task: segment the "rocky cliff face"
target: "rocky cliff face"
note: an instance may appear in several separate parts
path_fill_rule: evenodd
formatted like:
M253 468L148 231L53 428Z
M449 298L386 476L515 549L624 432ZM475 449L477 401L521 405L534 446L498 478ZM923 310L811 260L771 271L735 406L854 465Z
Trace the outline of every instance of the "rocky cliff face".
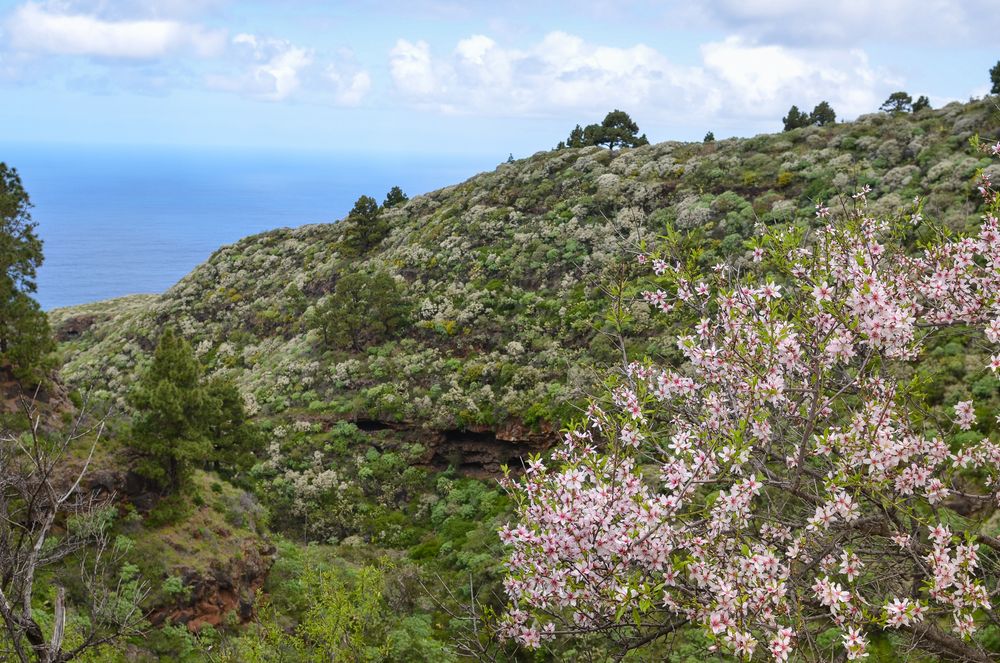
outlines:
M369 433L391 430L394 441L419 443L425 450L417 462L428 469L443 470L451 467L461 474L478 478L495 478L501 475L501 468L506 465L515 473L521 469L523 459L530 454L544 452L558 440L558 435L548 423L537 427L530 427L514 420L504 422L497 426L472 425L462 429L429 430L412 422L389 422L363 419L352 422L362 431ZM377 448L380 444L373 438L372 442Z
M57 424L63 414L72 412L74 408L69 398L68 391L56 375L37 385L29 385L17 380L6 365L0 365L0 417L21 414L25 404L35 408L53 425Z
M263 586L273 561L274 547L261 541L251 540L242 540L239 545L239 554L228 559L221 559L214 562L207 572L185 567L174 569L189 592L184 600L156 608L149 616L150 621L155 627L164 623L183 624L192 632L198 633L205 625L217 627L227 622L246 623L254 617L257 597Z
M502 466L508 466L515 472L521 471L524 460L528 455L541 453L553 445L558 438L547 424L536 431L520 423L508 421L495 428L484 426L474 426L464 429L437 431L426 437L428 450L425 457L427 464L439 470L455 467L459 472L480 478L494 478L500 475Z
M275 549L257 521L261 509L251 495L202 473L197 473L192 490L199 498L193 512L181 515L165 525L150 525L148 520L126 520L125 531L136 543L137 553L134 558L144 570L143 577L152 584L151 610L146 616L154 626L170 623L186 625L190 631L197 632L206 625L217 626L226 622L246 622L253 618L255 602L274 560ZM123 516L133 511L146 517L158 506L162 498L155 486L126 468L129 464L125 459L104 456L87 476L85 488L94 497L111 497ZM169 595L160 586L169 578L174 579L178 593Z

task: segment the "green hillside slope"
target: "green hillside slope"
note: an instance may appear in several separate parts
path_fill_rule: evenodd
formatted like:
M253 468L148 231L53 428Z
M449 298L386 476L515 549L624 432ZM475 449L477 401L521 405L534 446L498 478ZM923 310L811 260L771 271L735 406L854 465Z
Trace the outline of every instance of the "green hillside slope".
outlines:
M754 221L810 215L814 205L871 183L876 210L895 210L917 194L926 200L925 215L956 228L975 221L974 172L989 162L971 155L966 141L974 134L993 137L1000 126L1000 113L984 101L910 115L871 114L851 123L703 144L669 142L612 153L597 147L544 152L417 198L385 213L391 232L379 245L360 257L345 251L344 236L352 221L270 231L222 248L162 296L133 298L53 311L54 328L63 332L64 378L76 388L98 388L120 398L166 323L177 324L212 371L233 374L260 414L276 415L292 409L438 429L492 429L556 424L592 384L595 374L587 369L614 357L614 349L601 331L609 269L643 238L654 237L668 224L690 235L708 264L721 254L741 253ZM412 320L395 338L360 352L347 347L326 347L305 321L343 274L384 268L403 284ZM639 306L635 332L642 336L644 316Z
M893 213L921 197L925 216L955 230L976 227L981 203L974 176L982 168L1000 182L1000 169L970 150L969 138L999 139L1000 109L989 99L911 114L872 114L850 123L709 143L663 143L613 152L597 147L545 151L382 212L387 232L376 245L357 248L356 220L265 232L222 248L163 295L141 295L58 310L50 314L62 357L61 379L73 390L115 403L127 417L113 422L109 443L97 460L110 491L119 491L130 515L120 527L139 542L132 560L155 589L147 607L156 630L140 647L149 660L203 661L221 636L235 660L276 660L295 624L328 635L327 615L361 614L378 627L363 636L368 647L394 643L396 655L369 660L446 661L461 626L442 609L482 595L500 605L502 548L495 532L511 516L510 502L492 480L501 467L549 445L620 356L607 316L610 286L636 274L632 253L670 228L683 234L693 262L751 261L746 242L758 222L813 219L817 202L832 204L868 184L873 209ZM189 340L210 374L234 378L266 437L265 451L250 470L218 475L211 466L198 468L193 488L173 501L127 490L133 459L128 448L127 393L148 363L161 333L169 324ZM370 283L357 275L384 273L394 279L404 319L352 336L318 328L314 320L336 300L351 300L343 285ZM989 408L1000 404L1000 382L983 373L958 338L942 337L917 371L934 371L929 404L939 406L970 390ZM625 336L635 354L670 352L666 323L639 300L631 305ZM370 302L340 309L326 321L338 329L377 317ZM676 660L700 660L702 642L691 632L670 652ZM885 637L877 661L896 660L897 641ZM247 657L259 639L270 643L257 658ZM573 660L566 651L535 660ZM183 643L191 656L175 655Z

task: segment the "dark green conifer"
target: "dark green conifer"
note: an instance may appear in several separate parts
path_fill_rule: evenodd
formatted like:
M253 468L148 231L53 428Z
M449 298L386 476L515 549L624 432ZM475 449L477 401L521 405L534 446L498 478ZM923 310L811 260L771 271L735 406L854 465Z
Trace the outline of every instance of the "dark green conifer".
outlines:
M142 475L156 482L168 492L175 492L187 482L194 467L211 456L211 445L205 425L210 416L211 404L200 384L201 368L190 345L171 328L167 328L163 333L155 350L152 362L129 396L129 404L136 412L132 427L130 447L139 455L138 471Z
M245 407L243 397L235 383L228 379L216 378L209 381L204 387L211 407L211 416L207 422L208 431L211 442L211 451L208 459L210 467L226 475L234 475L250 469L255 461L255 454L260 450L263 441L259 429L251 422Z
M616 147L636 147L650 144L646 134L638 135L638 126L626 112L617 109L608 113L601 124L592 124L582 127L578 124L571 131L566 141L561 141L555 149L588 147L589 146L606 145L612 150Z
M316 307L310 320L310 325L320 331L325 347L362 351L369 345L380 343L394 335L406 322L408 311L402 288L392 276L382 270L374 273L353 272L342 275L338 280L332 293Z
M393 186L387 194L383 204L383 208L390 209L396 206L407 202L409 199L399 186Z
M584 130L578 123L570 133L565 146L572 148L577 148L585 146L584 137Z
M381 209L375 199L362 194L356 202L346 220L348 225L344 235L344 241L347 249L351 252L357 254L363 254L378 244L388 232L388 227L381 214Z
M930 108L930 104L928 96L920 95L917 100L913 102L912 107L912 112L917 113L925 109Z
M597 137L596 144L601 145L607 145L612 151L616 146L627 147L632 147L648 143L644 136L638 137L638 125L626 112L616 109L607 114L601 124Z
M898 91L891 94L881 106L880 110L893 113L908 112L912 110L913 104L913 100L911 96L904 91Z
M30 214L31 202L17 171L0 162L0 366L7 364L17 378L33 381L41 378L54 346L46 315L31 295L36 291L36 270L43 262L42 243L35 232L36 224L32 222Z
M135 410L129 446L138 456L137 470L143 476L155 482L167 493L176 493L189 482L192 471L199 466L210 466L225 472L235 472L249 467L260 440L245 411L241 394L232 382L217 378L205 384L202 380L202 369L190 345L171 328L167 328L161 336L150 365L129 395L129 404Z
M789 131L807 126L810 124L810 119L809 115L800 111L796 105L792 105L786 116L782 118L784 127L783 131Z
M836 123L836 114L834 110L827 101L822 101L815 106L809 117L810 123L821 126Z

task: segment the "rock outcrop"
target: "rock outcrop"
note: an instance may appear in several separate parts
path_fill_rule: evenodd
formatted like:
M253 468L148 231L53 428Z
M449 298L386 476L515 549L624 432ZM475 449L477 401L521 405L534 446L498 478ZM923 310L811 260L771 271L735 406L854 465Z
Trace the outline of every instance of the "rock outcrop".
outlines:
M186 625L191 632L198 632L206 625L217 627L230 620L245 623L253 619L257 594L261 591L272 563L275 550L273 546L258 540L242 540L238 554L228 559L215 562L207 572L182 567L175 570L188 592L188 598L181 603L158 608L149 615L150 622L156 626L166 622Z

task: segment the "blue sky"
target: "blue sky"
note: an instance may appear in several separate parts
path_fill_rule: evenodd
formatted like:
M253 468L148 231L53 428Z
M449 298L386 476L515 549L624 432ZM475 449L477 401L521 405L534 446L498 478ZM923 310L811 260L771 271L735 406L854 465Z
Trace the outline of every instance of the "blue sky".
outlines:
M553 146L574 124L598 121L611 108L627 109L653 141L700 139L708 129L720 137L780 130L782 116L793 102L807 110L828 99L843 120L874 110L895 89L929 96L934 106L988 92L988 70L1000 56L987 24L995 9L993 0L958 0L805 2L801 0L704 0L700 3L619 1L452 2L448 0L325 2L318 0L251 1L205 0L0 0L0 141L204 145L411 153L524 155Z

